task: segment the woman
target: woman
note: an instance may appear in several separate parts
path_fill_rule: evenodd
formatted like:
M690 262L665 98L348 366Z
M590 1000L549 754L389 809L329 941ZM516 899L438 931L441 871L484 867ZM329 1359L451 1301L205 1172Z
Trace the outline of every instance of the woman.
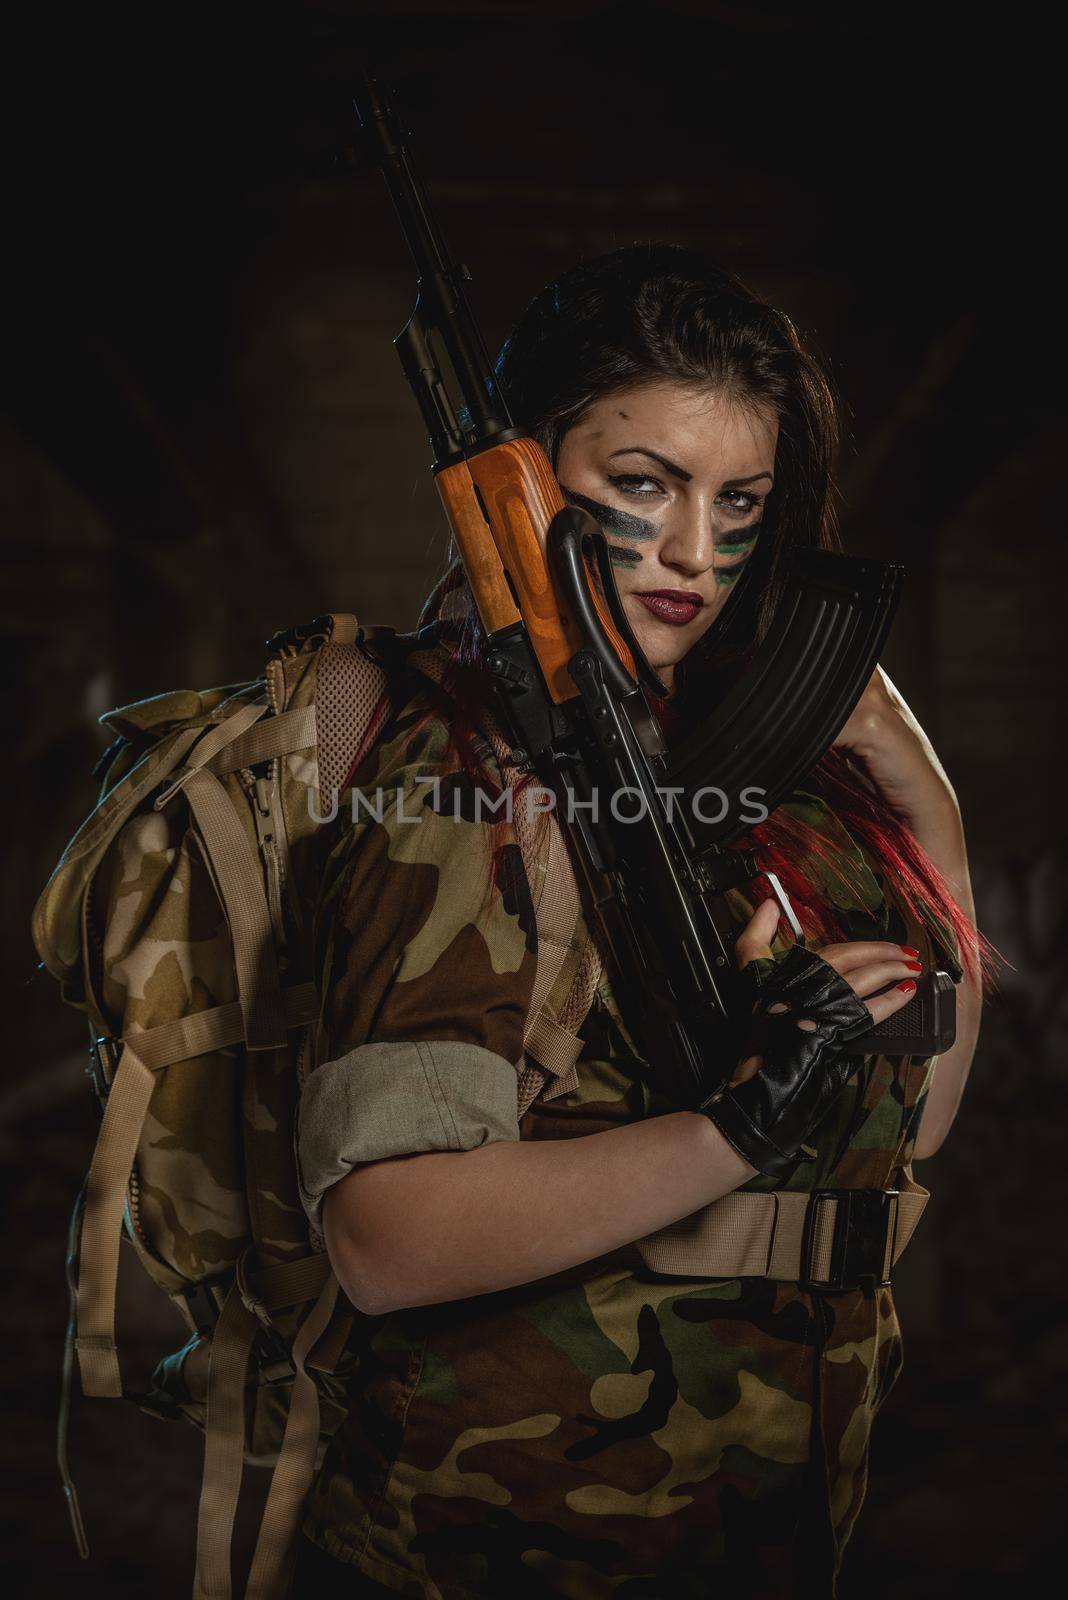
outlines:
M302 1108L299 1152L305 1201L358 1318L361 1362L349 1419L334 1440L309 1503L296 1593L401 1593L454 1600L507 1596L636 1597L829 1595L864 1492L870 1424L901 1366L901 1337L889 1286L826 1293L769 1277L685 1278L649 1271L633 1243L735 1190L887 1189L947 1136L977 1040L981 972L961 820L953 790L924 734L880 671L804 789L744 839L784 881L837 1001L880 1021L906 1003L920 971L947 964L959 979L957 1043L939 1062L869 1058L850 1077L842 1051L828 1048L797 1127L764 1129L789 1158L780 1168L743 1132L752 1119L674 1109L645 1084L607 971L584 1022L576 1086L517 1115L516 1080L536 963L530 892L511 823L481 821L461 798L470 782L507 783L483 734L489 712L479 624L461 570L454 563L423 614L438 618L447 694L414 671L397 716L354 782L385 801L381 818L347 827L330 856L316 926L324 1015ZM786 319L698 254L641 245L581 264L535 298L502 352L498 369L515 409L548 450L567 499L593 513L606 533L628 620L669 692L657 710L670 741L743 666L774 612L790 548L833 541L834 408L825 381ZM741 966L781 973L776 912L754 882L748 897L732 890ZM731 1064L735 1111L757 1075L774 1066L770 1053Z

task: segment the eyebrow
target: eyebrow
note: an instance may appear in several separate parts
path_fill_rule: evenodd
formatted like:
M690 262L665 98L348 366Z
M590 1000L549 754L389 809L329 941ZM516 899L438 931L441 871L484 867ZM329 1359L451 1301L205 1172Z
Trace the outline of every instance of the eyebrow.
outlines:
M644 447L628 447L611 453L609 459L617 456L631 454L642 454L656 461L674 476L683 481L691 480L692 474L656 452Z
M626 454L641 454L649 457L659 463L668 472L683 481L691 481L693 474L654 451L646 447L628 447L611 453L609 459ZM764 477L773 481L771 472L763 471L753 475L726 480L723 485L724 488L739 487L755 483Z

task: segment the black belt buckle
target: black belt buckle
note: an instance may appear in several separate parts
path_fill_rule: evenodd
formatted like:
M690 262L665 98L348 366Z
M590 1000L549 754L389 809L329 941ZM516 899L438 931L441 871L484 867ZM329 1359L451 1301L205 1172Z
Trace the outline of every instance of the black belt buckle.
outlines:
M801 1250L799 1286L808 1289L839 1291L861 1287L873 1293L875 1287L889 1284L895 1244L900 1194L899 1190L825 1189L811 1193L806 1211ZM812 1254L820 1201L836 1200L829 1278L817 1280L812 1277ZM889 1263L884 1277L884 1261Z

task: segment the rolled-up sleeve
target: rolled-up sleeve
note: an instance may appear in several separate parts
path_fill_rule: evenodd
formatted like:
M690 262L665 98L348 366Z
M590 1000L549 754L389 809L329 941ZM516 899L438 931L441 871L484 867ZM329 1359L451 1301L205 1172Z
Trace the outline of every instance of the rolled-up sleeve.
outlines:
M452 1041L378 1042L360 1046L339 1059L322 1064L309 1079L301 1104L300 1164L302 1200L321 1233L321 1206L326 1190L356 1165L391 1156L438 1150L464 1151L501 1139L518 1139L516 1066L483 1047Z
M407 768L378 779L327 860L320 887L314 941L321 1010L298 1114L297 1159L301 1198L311 1221L321 1234L323 1197L329 1188L358 1164L398 1155L471 1149L501 1139L518 1139L517 1086L537 958L533 905L514 826L504 815L479 806L474 785L463 773L436 780ZM483 790L492 800L498 792L491 783Z

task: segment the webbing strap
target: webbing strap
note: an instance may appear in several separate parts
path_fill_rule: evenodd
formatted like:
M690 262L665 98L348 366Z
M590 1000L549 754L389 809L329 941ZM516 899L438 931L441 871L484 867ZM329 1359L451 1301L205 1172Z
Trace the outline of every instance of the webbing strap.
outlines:
M246 1591L246 1600L285 1600L304 1499L312 1485L320 1430L320 1407L318 1385L306 1369L307 1358L332 1318L338 1294L338 1282L331 1272L315 1304L301 1326L291 1350L295 1373L281 1448L272 1476Z
M583 1047L577 1032L589 1008L604 963L591 940L575 945L583 913L577 880L558 818L548 814L549 845L545 852L539 827L521 816L516 822L516 832L533 901L538 937L538 963L524 1034L524 1063L518 1079L518 1114L520 1119L541 1091L548 1100L577 1087L575 1065ZM503 774L511 748L495 718L486 710L480 722ZM411 653L409 663L441 685L448 665L441 652L423 650ZM544 1089L548 1077L554 1081Z
M154 800L155 810L162 810L178 791L184 791L203 844L207 865L222 899L231 937L247 1047L254 1050L276 1048L284 1042L285 1030L273 929L261 872L249 841L224 786L207 765L249 729L269 710L266 700L245 704L199 740L178 778Z
M534 859L534 840L529 840L525 863L534 898L539 941L539 960L523 1044L529 1063L520 1090L521 1112L536 1096L547 1073L557 1080L544 1090L543 1099L552 1099L577 1087L576 1063L583 1047L577 1032L587 1012L602 969L601 957L589 937L584 945L576 943L584 915L576 877L559 819L550 815L548 850L543 864L540 854Z
M275 1048L284 1043L286 1031L273 929L261 872L251 844L222 782L203 768L188 775L182 784L204 846L206 858L224 905L231 938L247 1047L251 1050Z
M323 1251L258 1270L239 1269L239 1281L246 1303L267 1313L306 1302L319 1295L331 1277L331 1269L328 1255Z
M179 790L186 786L192 774L208 767L215 757L265 715L270 708L266 700L245 703L221 723L210 725L207 732L196 730L200 736L183 770L170 786L157 797L154 804L156 810L161 810Z
M536 914L539 942L539 962L534 984L531 1003L532 1017L537 1017L552 993L569 951L579 912L579 903L570 864L560 829L550 818L547 856L543 865L540 857L526 863Z
M244 1025L240 1003L236 1001L184 1016L128 1037L135 1042L139 1056L154 1071L177 1062L240 1043L244 1037ZM288 987L281 992L283 1019L287 1031L315 1020L319 1009L317 989L313 982Z
M246 1600L285 1600L301 1508L313 1478L320 1431L319 1388L307 1369L308 1358L332 1320L339 1286L324 1255L287 1264L258 1275L262 1281L272 1272L276 1286L289 1279L280 1304L315 1298L315 1304L301 1325L290 1351L295 1373L282 1443L273 1473L245 1595ZM227 1297L211 1341L205 1432L205 1461L198 1516L195 1600L229 1600L232 1591L231 1542L243 1475L245 1439L245 1395L251 1351L261 1322L246 1302L239 1273ZM308 1273L301 1286L293 1269L306 1269L310 1261L315 1264L316 1288L307 1294Z
M647 1267L656 1272L691 1277L758 1277L797 1282L801 1274L803 1230L811 1196L803 1191L744 1192L735 1190L694 1213L634 1242ZM884 1277L909 1243L930 1196L926 1189L902 1176L895 1225L888 1230ZM812 1242L811 1274L814 1279L828 1279L837 1200L821 1199Z
M83 1393L90 1396L120 1397L123 1392L115 1342L115 1300L123 1210L131 1168L155 1082L154 1074L127 1042L109 1091L104 1116L88 1174L78 1267L76 1347Z
M307 1364L313 1369L334 1376L347 1352L348 1341L354 1325L356 1313L346 1301L340 1310L336 1309L328 1330L310 1353Z
M220 775L279 756L315 746L317 741L315 707L308 705L267 717L234 738L206 764L213 773Z
M267 713L269 705L265 699L243 704L227 718L212 727L196 745L187 764L194 769L205 767L215 756L248 728Z
M149 792L163 780L184 757L202 730L196 727L181 729L168 747L164 739L150 750L128 776L129 787L119 800L113 800L111 794L104 800L66 851L60 866L73 857L75 846L79 855L87 854L95 865L122 826Z
M359 631L358 617L352 613L332 613L331 618L330 643L337 645L351 644L356 641Z
M115 1303L123 1212L130 1174L155 1082L155 1073L166 1066L242 1040L241 1006L233 1002L126 1037L105 1104L104 1114L88 1176L78 1264L76 1348L83 1391L86 1395L119 1397L122 1391L115 1339ZM282 996L283 1012L289 1028L306 1023L318 1010L314 983L290 987ZM310 1268L299 1262L268 1270L279 1274L299 1266L306 1276ZM283 1276L269 1292L294 1292ZM298 1291L288 1303L295 1303L303 1296Z
M69 1298L69 1317L64 1346L60 1402L57 1419L57 1464L77 1548L82 1559L88 1559L89 1549L77 1491L70 1469L68 1447L77 1311L77 1285L75 1273L78 1254L78 1243L86 1190L84 1181L71 1213L65 1267Z
M198 1514L196 1566L194 1600L229 1600L231 1593L231 1543L243 1472L245 1436L245 1392L251 1348L261 1323L245 1305L236 1281L231 1287L212 1337L206 1411L204 1471Z
M524 1041L525 1052L536 1060L539 1065L560 1078L573 1072L582 1047L582 1040L565 1028L545 1011L540 1011L533 1019L528 1028Z

